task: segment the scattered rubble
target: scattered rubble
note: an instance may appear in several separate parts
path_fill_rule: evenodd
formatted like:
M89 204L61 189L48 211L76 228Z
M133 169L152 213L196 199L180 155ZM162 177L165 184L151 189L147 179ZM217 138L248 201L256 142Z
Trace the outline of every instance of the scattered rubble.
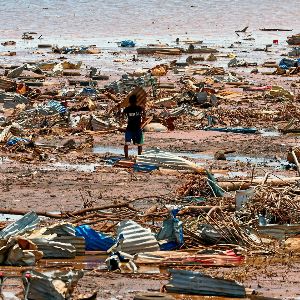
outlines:
M82 295L80 289L92 276L148 276L155 279L157 290L153 293L137 293L133 299L174 299L168 293L246 298L246 286L250 286L248 277L237 284L235 271L239 268L249 269L249 259L296 257L300 254L300 206L298 133L300 116L299 76L300 72L298 48L286 48L284 53L272 50L271 44L262 50L271 54L265 62L245 60L244 52L202 45L203 41L182 41L178 38L175 43L165 44L138 45L132 40L123 40L113 53L94 45L62 47L46 43L39 44L35 50L44 51L42 60L0 66L0 151L3 159L0 163L3 198L2 214L18 216L16 221L0 220L0 265L9 273L22 279L24 299L79 299L96 299L97 291L88 290L88 296ZM124 159L120 145L125 126L122 113L133 93L137 98L137 103L147 111L142 127L149 142L142 154ZM102 55L108 55L121 76L117 76L108 68L99 68L94 62ZM224 267L231 270L229 276L211 276L213 272ZM286 42L291 45L299 45L299 35L292 35ZM36 33L26 31L21 39L32 40ZM148 274L143 271L144 266L158 268L154 273ZM0 271L0 291L5 285L6 277ZM1 46L15 46L20 42L7 41ZM248 27L237 31L237 35L248 34ZM242 39L255 43L250 34ZM16 52L2 52L6 56L16 55ZM263 32L284 30L264 28ZM35 207L26 202L34 199ZM92 257L92 262L88 267L86 261ZM46 192L37 196L40 189ZM46 206L56 207L53 211ZM88 199L83 196L87 190Z

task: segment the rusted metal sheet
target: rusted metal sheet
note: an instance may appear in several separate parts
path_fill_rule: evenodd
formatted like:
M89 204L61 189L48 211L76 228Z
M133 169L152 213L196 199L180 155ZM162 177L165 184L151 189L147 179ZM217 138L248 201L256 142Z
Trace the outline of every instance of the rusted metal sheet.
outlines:
M141 226L135 222L131 220L126 220L128 221L123 221L119 223L119 228L118 226L117 234L120 240L119 245L120 250L129 254L133 254L143 252L159 251L159 246L157 241L150 229L146 229Z
M175 48L163 46L161 47L150 47L138 48L136 49L138 54L148 55L151 54L159 54L174 55L178 55L182 54L182 49L178 48Z
M216 278L209 276L199 272L195 272L183 270L177 270L173 269L168 271L171 273L171 278L168 284L165 286L167 291L170 292L201 295L216 296L235 297L242 298L246 296L245 287L235 281Z
M147 99L147 94L145 90L141 87L136 87L134 90L129 93L126 97L115 109L118 108L124 108L128 106L129 106L129 97L132 95L136 95L137 99L137 105L144 107L145 107Z

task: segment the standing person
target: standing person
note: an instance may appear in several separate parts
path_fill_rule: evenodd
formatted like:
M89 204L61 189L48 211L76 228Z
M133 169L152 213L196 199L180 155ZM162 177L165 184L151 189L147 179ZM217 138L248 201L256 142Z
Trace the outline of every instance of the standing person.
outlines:
M137 105L137 98L134 94L129 97L129 106L124 109L123 114L127 116L127 126L125 134L125 141L124 150L125 158L128 158L128 150L131 142L132 140L133 144L138 146L138 155L142 154L143 136L142 127L141 129L142 122L145 117L145 111L143 107Z

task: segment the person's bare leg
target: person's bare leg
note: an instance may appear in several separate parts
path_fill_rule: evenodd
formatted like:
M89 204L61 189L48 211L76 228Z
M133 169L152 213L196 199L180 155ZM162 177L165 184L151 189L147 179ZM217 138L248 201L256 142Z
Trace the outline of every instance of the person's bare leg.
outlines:
M124 152L125 158L128 158L128 152L129 146L125 144L124 147Z
M138 146L138 155L141 155L142 153L142 146Z

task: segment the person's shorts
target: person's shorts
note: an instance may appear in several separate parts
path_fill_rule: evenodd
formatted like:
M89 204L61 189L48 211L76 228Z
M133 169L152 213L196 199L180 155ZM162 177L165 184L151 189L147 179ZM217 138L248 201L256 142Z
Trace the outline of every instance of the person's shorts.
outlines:
M125 135L125 144L127 145L131 144L131 142L136 145L142 145L144 142L143 132L142 129L141 129L134 131L126 130Z

